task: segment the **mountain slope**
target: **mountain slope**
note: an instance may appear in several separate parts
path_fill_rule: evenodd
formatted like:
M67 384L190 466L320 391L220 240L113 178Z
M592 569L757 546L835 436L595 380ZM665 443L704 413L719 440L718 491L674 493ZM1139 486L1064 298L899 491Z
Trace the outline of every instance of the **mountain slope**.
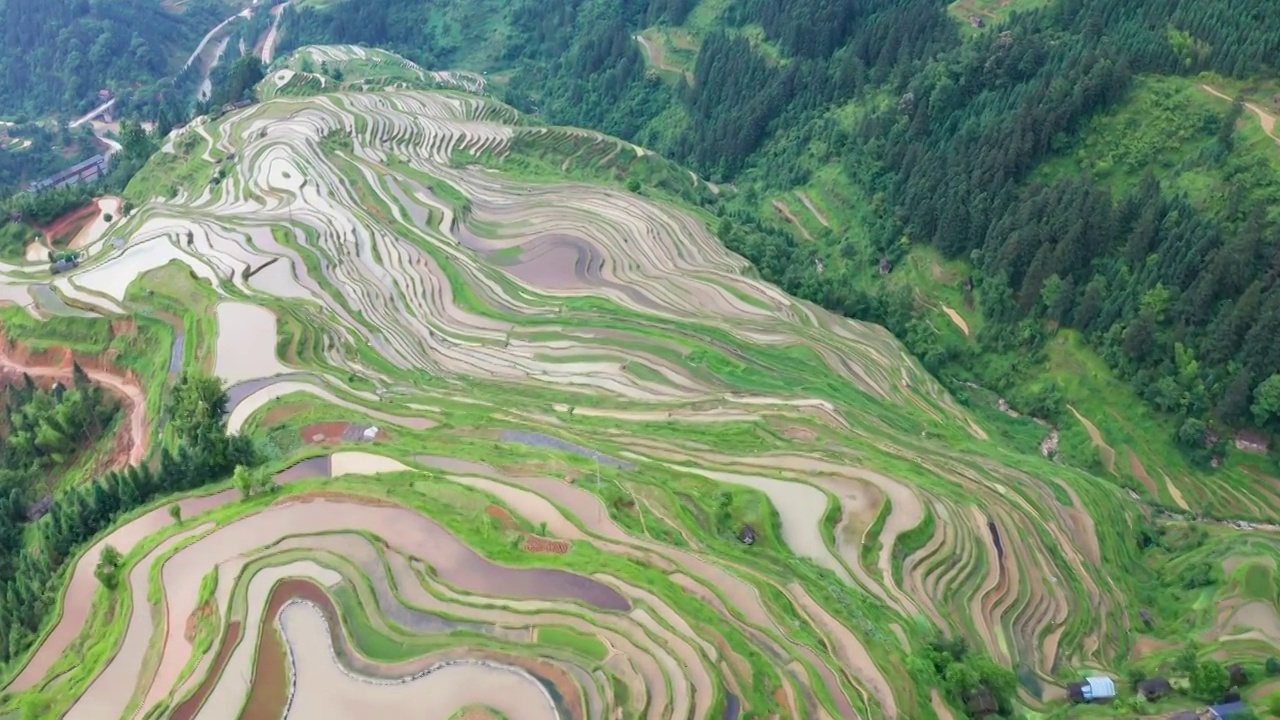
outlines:
M84 112L97 103L100 88L116 91L133 90L137 84L150 87L158 80L175 75L182 69L182 62L207 29L215 24L225 12L218 3L193 0L181 12L171 11L157 3L143 0L10 0L0 6L0 105L6 113Z
M1046 353L1056 328L1075 328L1142 401L1155 409L1159 445L1205 469L1237 428L1280 431L1280 415L1259 396L1266 381L1280 373L1274 260L1276 164L1256 129L1257 114L1195 89L1202 84L1228 96L1243 92L1267 117L1280 33L1265 3L1062 0L1010 17L1011 6L943 8L932 2L827 0L781 5L740 0L612 5L584 0L560 0L540 10L515 0L488 5L483 31L494 36L481 58L449 28L460 10L407 2L376 9L349 3L299 11L293 21L307 39L322 39L329 26L346 38L378 43L392 18L431 17L419 25L446 64L494 71L496 88L513 104L560 122L592 127L649 145L717 179L755 188L720 209L736 231L725 239L788 290L850 315L888 324L932 370L954 381L977 382L1060 425L1072 425L1062 382L1052 381ZM877 264L929 265L925 244L953 261L948 284L914 273L905 284L921 301L893 290L904 282L878 279ZM1187 140L1176 148L1151 142L1149 111L1161 112ZM929 330L943 305L970 315L973 335ZM1177 98L1152 99L1150 89L1177 87ZM1161 164L1147 183L1139 169L1157 158ZM1070 176L1062 170L1084 163L1090 174ZM983 18L985 29L970 27L967 12Z
M967 411L884 328L834 316L761 280L715 236L752 243L770 232L729 217L750 192L712 185L648 150L594 131L548 125L491 99L425 85L474 76L428 73L388 52L352 46L303 47L261 81L266 102L195 122L174 135L125 191L139 206L88 248L88 262L48 283L69 304L99 313L144 313L171 289L158 278L189 278L211 310L187 329L231 387L230 428L274 449L277 467L315 456L334 418L369 418L391 437L324 461L327 472L380 475L290 484L286 494L330 493L322 503L251 501L220 506L218 538L267 554L275 535L238 538L235 517L262 528L277 511L297 519L275 526L302 553L351 575L353 594L333 596L402 652L422 639L383 620L384 603L357 593L380 584L402 550L431 562L441 546L401 548L415 536L405 524L386 534L387 562L323 532L379 532L349 492L427 513L468 544L506 564L577 571L640 603L627 614L574 602L558 622L627 649L626 661L586 662L601 651L548 652L543 631L484 635L485 651L556 658L599 697L613 698L630 716L710 718L740 710L783 717L950 717L980 685L992 690L1006 715L1020 706L1061 713L1062 686L1085 667L1157 667L1172 660L1184 632L1237 659L1262 661L1276 639L1236 633L1239 618L1275 616L1256 596L1276 547L1228 526L1152 521L1152 510L1109 481L1002 447L990 422ZM129 684L89 681L137 673L140 663L108 665L113 634L88 632L94 662L64 676L56 666L36 670L10 701L29 707L130 703ZM479 592L454 563L442 562L414 603L444 602L450 618L494 623L496 609L526 592ZM0 290L10 297L47 278L36 266L0 266ZM204 566L166 575L166 596L193 603ZM432 635L432 650L475 651L474 632ZM147 614L126 632L128 648L145 647L154 627ZM228 686L214 695L237 694L240 673L192 664ZM187 656L166 650L158 677L173 681ZM428 574L409 570L395 582L415 593ZM315 520L327 501L349 503L327 524ZM503 626L550 622L511 613ZM150 558L133 579L146 587ZM202 547L196 560L225 562ZM209 530L192 518L181 533Z

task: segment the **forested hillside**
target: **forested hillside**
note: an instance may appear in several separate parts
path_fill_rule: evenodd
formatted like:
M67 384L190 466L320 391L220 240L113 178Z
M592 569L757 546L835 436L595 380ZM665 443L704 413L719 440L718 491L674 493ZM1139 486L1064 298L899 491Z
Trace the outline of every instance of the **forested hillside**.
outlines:
M235 465L254 463L252 443L244 438L225 435L225 393L217 379L183 376L173 391L173 419L169 429L177 439L175 451L163 450L158 466L144 464L106 473L103 477L61 493L46 506L47 514L30 523L20 478L0 477L0 581L0 663L19 656L32 644L47 610L53 606L53 587L64 564L73 557L77 548L119 518L163 493L197 487L216 478L226 477ZM115 405L106 405L100 389L86 383L77 372L76 385L59 400L26 384L7 391L12 425L10 439L4 447L4 459L26 462L23 448L28 444L58 446L54 436L73 436L78 432L92 432L94 422L101 424ZM38 539L39 552L21 552L23 533L29 531ZM26 468L19 464L4 467ZM31 465L31 473L41 466Z
M180 13L168 10L153 0L8 0L0 5L0 106L5 114L86 111L96 104L98 90L105 89L148 100L166 91L203 34L224 16L221 4L210 0L194 0L185 4Z
M722 217L720 237L787 289L841 311L887 324L946 381L975 381L1052 420L1066 414L1060 386L1043 378L1046 347L1055 333L1073 327L1150 406L1165 414L1182 445L1200 462L1222 450L1211 429L1257 425L1280 432L1280 202L1280 148L1269 146L1244 106L1200 95L1201 72L1226 88L1265 87L1280 61L1280 16L1268 0L1059 0L976 30L932 0L807 0L782 4L760 0L566 0L436 4L405 0L387 3L343 3L288 15L287 43L333 40L388 45L422 63L493 70L508 101L554 122L590 126L646 144L740 192L707 204ZM937 310L876 271L902 262L927 244L972 274L967 310L974 319L973 338L940 333L926 317ZM832 190L842 222L797 228L770 211L768 200L806 186ZM1143 130L1149 110L1165 136ZM652 42L674 52L657 65Z

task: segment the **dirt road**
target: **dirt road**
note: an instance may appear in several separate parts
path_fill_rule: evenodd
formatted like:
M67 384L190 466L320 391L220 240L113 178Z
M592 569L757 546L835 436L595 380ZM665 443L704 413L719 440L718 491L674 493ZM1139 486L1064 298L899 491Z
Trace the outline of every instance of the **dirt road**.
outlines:
M830 228L831 224L823 213L817 207L806 193L802 192L797 193L799 198L821 224L825 227Z
M1264 110L1256 104L1245 102L1244 106L1258 117L1264 132L1280 145L1280 138L1276 134L1277 117ZM1202 89L1220 98L1234 103L1234 98L1233 98L1221 92L1207 84L1200 84Z
M69 127L74 128L100 115L114 105L117 100L111 99L91 111L87 114L70 123Z
M945 305L941 305L944 312L962 331L967 336L971 335L967 323L959 313L953 309Z
M793 213L788 205L780 200L774 199L773 204L774 208L791 224L795 227L800 234L807 240L812 241L813 237L803 225L798 220Z
M269 65L273 60L275 48L277 43L278 30L283 10L290 3L286 2L276 6L271 9L273 20L262 48L261 55L261 59L264 64Z

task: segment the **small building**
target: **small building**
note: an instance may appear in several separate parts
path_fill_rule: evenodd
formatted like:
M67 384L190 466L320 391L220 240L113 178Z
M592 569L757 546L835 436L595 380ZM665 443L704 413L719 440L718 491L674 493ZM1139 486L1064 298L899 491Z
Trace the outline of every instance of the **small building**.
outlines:
M58 260L51 265L51 270L52 274L58 274L65 272L78 266L79 260L74 257L65 257Z
M108 89L102 89L98 91L98 98L102 101L110 101L113 97L113 93Z
M1221 704L1209 707L1207 716L1213 720L1222 720L1243 715L1248 712L1248 708L1244 702L1239 701Z
M1070 683L1067 687L1068 695L1072 702L1081 703L1108 701L1115 697L1116 691L1114 680L1105 676L1086 677L1083 681Z
M971 15L967 18L969 22L972 27L980 29L985 27L985 23L984 19L976 15Z
M1155 701L1167 695L1172 691L1172 687L1169 681L1164 678L1157 677L1144 680L1137 684L1136 689L1139 693L1149 701Z
M1228 665L1227 669L1229 674L1231 685L1233 688L1242 687L1248 684L1248 675L1246 670L1240 663Z
M224 104L221 109L222 113L226 113L238 109L246 107L255 103L256 101L252 99L244 99L230 103Z
M98 179L106 174L108 167L108 159L105 155L99 154L49 177L43 180L32 183L27 188L34 193L43 190L77 184L83 182L91 182Z
M53 503L53 498L52 494L47 494L35 503L28 509L27 514L28 520L33 522L48 513Z
M984 718L988 716L998 714L999 710L998 702L990 689L981 685L976 691L966 693L964 698L967 712L971 718Z
M752 545L756 541L757 535L753 527L745 524L738 534L738 539L743 543L747 545Z
M1148 629L1152 629L1154 626L1154 621L1149 611L1145 609L1140 609L1139 614L1139 618Z
M879 272L882 274L889 274L892 270L892 264L887 256L882 256L879 262Z

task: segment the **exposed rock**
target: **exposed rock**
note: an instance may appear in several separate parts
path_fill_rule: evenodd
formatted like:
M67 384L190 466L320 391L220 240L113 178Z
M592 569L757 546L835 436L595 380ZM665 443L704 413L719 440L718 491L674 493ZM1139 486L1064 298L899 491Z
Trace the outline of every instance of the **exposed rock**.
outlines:
M1044 439L1040 445L1041 454L1045 457L1051 459L1056 458L1059 452L1059 432L1055 427Z

